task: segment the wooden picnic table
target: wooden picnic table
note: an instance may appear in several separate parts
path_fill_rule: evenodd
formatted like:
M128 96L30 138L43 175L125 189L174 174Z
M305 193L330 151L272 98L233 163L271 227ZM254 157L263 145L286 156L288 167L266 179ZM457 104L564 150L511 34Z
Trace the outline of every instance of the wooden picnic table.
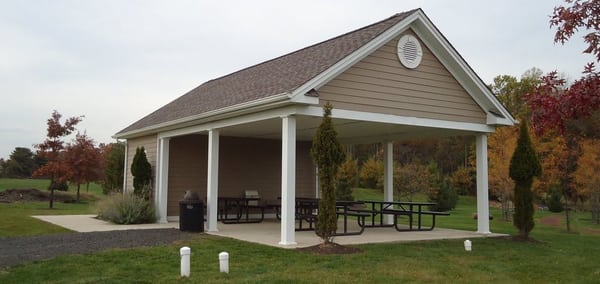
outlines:
M394 226L397 231L427 231L434 229L436 216L446 216L450 214L447 212L440 212L424 210L424 206L431 206L437 204L432 202L397 201L365 200L360 201L366 206L363 208L354 208L351 210L358 212L366 213L370 214L370 224L365 224L366 227L389 227ZM422 215L428 215L432 216L432 226L424 228L422 225ZM398 217L401 216L407 216L409 220L408 223L408 229L399 226ZM384 223L384 215L394 215L394 220L393 224L388 224ZM417 218L417 227L413 228L413 221L415 214ZM378 215L379 217L379 222L375 222Z

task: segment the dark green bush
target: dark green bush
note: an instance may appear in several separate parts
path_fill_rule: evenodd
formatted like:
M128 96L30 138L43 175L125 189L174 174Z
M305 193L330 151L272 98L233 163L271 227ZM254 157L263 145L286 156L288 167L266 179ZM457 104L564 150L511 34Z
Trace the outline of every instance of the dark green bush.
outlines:
M133 176L134 193L139 196L147 200L151 199L152 185L151 187L152 177L152 168L150 163L148 162L144 146L136 148L136 153L133 159L131 166L131 172Z
M352 195L352 189L349 181L344 177L338 179L336 187L336 192L335 197L336 195L336 200L345 201L352 201L355 199Z
M562 200L562 196L560 190L560 189L553 185L550 189L550 193L548 197L547 196L546 204L548 207L549 211L557 213L563 211L564 207L561 198Z
M152 223L156 222L156 211L153 202L130 193L120 194L117 193L106 198L98 202L97 206L98 212L98 218L104 220L117 224L137 224Z
M430 207L431 210L436 211L447 211L451 210L455 208L458 201L458 194L452 187L450 182L445 178L440 184L439 190L433 190L429 191L429 200L432 202L436 202L436 205Z
M68 191L69 187L67 183L53 183L49 189L52 189L62 191Z

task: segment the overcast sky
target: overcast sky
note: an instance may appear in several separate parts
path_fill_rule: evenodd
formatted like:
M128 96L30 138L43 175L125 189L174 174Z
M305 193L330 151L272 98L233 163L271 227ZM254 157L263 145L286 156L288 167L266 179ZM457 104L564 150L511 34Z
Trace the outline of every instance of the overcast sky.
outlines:
M85 132L97 142L112 142L111 136L125 127L204 82L387 18L397 13L420 7L487 84L497 75L506 74L520 77L528 68L537 67L546 72L556 70L574 79L580 76L583 65L593 60L592 56L580 54L585 47L579 37L564 46L553 44L553 33L548 22L553 7L562 2L557 0L539 1L426 1L314 1L310 0L294 1L124 1L60 1L0 0L0 157L7 158L16 146L33 148L33 144L42 142L46 134L46 121L55 109L65 117L85 115L78 129Z

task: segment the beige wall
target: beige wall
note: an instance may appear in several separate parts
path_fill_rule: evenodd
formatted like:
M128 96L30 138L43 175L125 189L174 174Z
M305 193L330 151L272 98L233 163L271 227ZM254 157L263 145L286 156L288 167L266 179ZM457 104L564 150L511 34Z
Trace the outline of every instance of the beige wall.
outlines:
M157 156L157 135L151 135L127 140L127 149L126 178L126 182L125 191L133 191L133 177L130 170L132 161L135 155L137 148L143 146L145 149L147 158L152 167L153 177L153 183L155 180L155 171Z
M263 200L275 200L281 196L281 140L239 138L235 137L220 137L219 170L219 196L234 197L242 197L244 190L258 190ZM170 139L169 176L168 207L167 212L168 216L177 216L179 212L179 200L183 197L185 190L192 190L198 192L201 198L206 200L207 165L207 135L189 135ZM315 196L315 170L309 153L311 143L298 141L297 146L296 196Z
M335 108L390 114L412 117L426 118L475 123L486 123L486 115L465 90L422 42L423 56L421 64L415 69L407 69L400 62L396 54L398 36L318 90L321 104L331 102ZM406 33L416 36L411 30Z

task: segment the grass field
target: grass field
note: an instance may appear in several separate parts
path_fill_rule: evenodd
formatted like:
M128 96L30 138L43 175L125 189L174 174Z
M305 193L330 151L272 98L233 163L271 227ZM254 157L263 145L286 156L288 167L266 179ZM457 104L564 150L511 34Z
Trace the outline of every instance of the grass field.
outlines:
M0 222L0 237L27 236L54 233L70 232L67 229L47 223L31 217L33 215L56 215L79 214L90 214L94 213L93 201L102 196L102 187L96 184L91 184L88 194L84 185L81 189L82 195L82 199L81 203L72 203L54 202L54 209L49 209L49 202L30 202L0 203L0 215L2 219ZM28 189L33 188L45 191L49 184L49 180L29 179L0 179L0 191L8 189ZM76 190L76 186L70 186L68 193L75 194Z
M46 179L18 179L0 178L0 191L3 191L7 189L26 189L33 188L41 190L47 190L50 184L50 181ZM91 183L88 190L85 184L80 186L80 190L83 194L85 192L97 195L102 195L102 188L99 184ZM69 192L76 192L76 185L69 185Z
M408 282L447 283L451 282L490 283L597 283L600 278L600 267L597 262L600 251L600 226L590 224L588 213L573 214L575 233L565 233L563 223L557 226L543 225L539 220L546 217L563 218L563 214L537 211L536 216L536 226L531 234L538 242L517 242L506 239L473 239L473 252L464 252L462 240L456 240L360 245L363 253L348 255L313 255L297 251L276 248L202 234L198 234L193 240L166 246L147 248L111 250L93 254L63 256L50 260L21 265L0 271L0 283L97 283L343 283L385 283ZM476 230L476 221L470 216L475 210L475 198L461 197L458 206L449 217L439 218L441 227ZM188 280L179 277L179 248L185 245L192 247L191 276ZM218 253L226 250L230 255L230 274L219 274ZM495 218L491 223L492 231L502 233L515 233L512 224ZM355 194L364 198L378 198L377 191L356 188ZM87 210L84 208L65 208L53 212ZM28 212L43 210L32 205ZM492 214L499 216L500 211L492 209ZM18 209L9 207L3 214ZM2 218L0 224L6 221Z

